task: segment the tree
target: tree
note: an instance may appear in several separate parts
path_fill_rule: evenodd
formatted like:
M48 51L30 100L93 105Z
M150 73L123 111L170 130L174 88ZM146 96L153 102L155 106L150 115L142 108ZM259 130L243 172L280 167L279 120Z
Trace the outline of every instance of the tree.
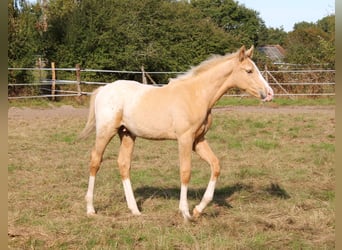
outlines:
M9 65L14 66L27 66L32 65L33 61L31 61L34 54L37 53L37 47L35 43L35 39L37 39L37 33L35 29L35 24L37 20L37 16L35 15L33 7L24 1L19 1L9 0L8 5L8 61Z
M299 64L324 64L328 67L334 67L335 55L334 39L335 35L334 26L334 20L335 20L333 16L328 16L314 23L302 22L295 24L293 31L288 34L285 45L287 50L287 54L285 59L287 62Z
M266 29L262 36L260 34L259 45L279 45L284 46L287 35L287 33L288 32L284 31L283 27L279 28L270 28Z
M39 54L39 44L37 43L39 40L39 33L37 32L36 25L39 18L39 9L36 5L32 5L23 0L18 1L10 0L8 2L8 67L34 67L37 57ZM21 71L19 72L11 72L9 75L9 81L14 81L15 79L20 82L28 82L32 77L29 72Z
M318 27L325 32L325 36L324 37L320 37L319 41L320 43L322 58L323 62L326 62L330 67L334 67L335 63L335 15L329 15L318 21L317 24Z
M190 2L196 8L200 9L204 17L210 17L218 26L222 28L228 33L234 37L240 44L248 46L253 44L256 46L259 44L260 36L261 38L266 30L266 27L263 21L259 16L258 12L247 8L243 5L239 5L237 1L231 0L194 0Z
M186 3L154 0L136 0L118 1L104 0L100 2L93 0L83 0L68 13L50 18L49 37L59 35L55 49L49 49L53 53L49 55L66 67L71 67L80 62L83 68L117 69L138 71L143 64L148 71L183 71L205 59L209 54L221 54L234 51L239 45L236 39L208 19L204 19L202 13L197 9ZM51 1L52 6L56 5L60 0ZM50 7L50 14L53 15L54 8ZM166 78L159 81L166 82ZM61 21L64 25L58 25Z
M49 0L44 8L38 4L29 4L24 0L8 0L9 20L8 18L9 44L8 61L10 67L33 67L37 55L58 63L58 67L73 67L78 63L84 68L131 70L136 71L143 65L147 71L186 71L190 66L198 64L212 54L223 54L236 51L241 45L252 46L275 44L284 45L288 50L287 61L295 63L310 63L327 62L332 63L334 59L334 17L327 17L314 24L305 22L296 24L294 31L288 34L282 29L267 28L257 12L246 7L233 0L194 0L190 1L160 0L83 0L79 1L71 0ZM90 77L94 80L112 81L114 77L109 75L104 78L93 73ZM47 29L42 29L42 19L45 15L47 19ZM116 75L121 78L135 79L136 75ZM263 56L256 52L256 59L265 64ZM167 82L166 78L155 76L158 82Z

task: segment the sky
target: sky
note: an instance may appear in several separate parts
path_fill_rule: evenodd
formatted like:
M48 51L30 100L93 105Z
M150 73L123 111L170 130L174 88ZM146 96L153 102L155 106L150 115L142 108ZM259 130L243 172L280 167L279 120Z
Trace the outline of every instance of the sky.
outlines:
M326 16L335 13L335 0L236 0L241 4L250 9L252 9L258 12L260 17L265 23L268 28L279 28L283 27L286 32L292 31L294 24L300 22L304 21L309 22L316 22Z

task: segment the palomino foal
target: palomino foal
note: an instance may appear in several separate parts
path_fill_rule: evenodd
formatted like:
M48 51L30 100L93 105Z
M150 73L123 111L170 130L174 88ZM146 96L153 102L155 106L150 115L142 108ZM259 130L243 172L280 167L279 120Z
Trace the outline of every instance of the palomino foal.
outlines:
M187 198L187 193L191 172L191 154L193 150L211 166L211 174L209 182L201 202L193 210L193 216L198 217L213 198L216 182L220 172L219 161L210 148L205 136L212 123L212 116L211 109L223 94L232 87L237 87L264 101L270 101L273 97L273 91L265 80L252 60L253 46L247 51L243 45L235 54L214 57L205 61L185 74L173 80L163 87L157 87L145 85L133 81L119 80L95 90L91 96L89 116L86 126L79 137L84 139L96 127L96 136L95 145L91 152L90 171L88 190L86 194L87 210L88 215L96 214L93 204L93 197L96 173L98 172L104 151L107 145L117 133L121 141L118 158L118 164L128 207L135 216L140 214L133 192L130 179L130 169L133 150L136 137L140 137L148 139L173 139L178 141L178 145L180 165L180 178L181 184L179 208L186 221L192 219L189 210Z

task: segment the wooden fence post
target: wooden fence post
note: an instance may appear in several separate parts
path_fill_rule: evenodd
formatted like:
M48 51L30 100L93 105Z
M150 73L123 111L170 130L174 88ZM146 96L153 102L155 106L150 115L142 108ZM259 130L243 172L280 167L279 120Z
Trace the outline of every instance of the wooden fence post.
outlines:
M142 82L143 84L147 84L147 81L144 69L144 66L141 66L142 76Z
M148 84L147 79L148 78L153 84L157 84L156 83L146 71L145 73L144 66L141 66L142 76L142 83L144 84Z
M268 68L266 63L265 65L265 79L268 84Z
M42 79L42 61L40 56L38 59L39 74L39 83L41 83Z
M77 86L78 98L82 97L81 96L81 83L80 66L79 64L76 64L76 76Z
M55 101L55 96L56 80L55 64L54 62L51 62L52 76L52 82L51 89L52 101Z
M147 77L152 83L152 84L156 84L156 83L152 78L146 71L145 74Z

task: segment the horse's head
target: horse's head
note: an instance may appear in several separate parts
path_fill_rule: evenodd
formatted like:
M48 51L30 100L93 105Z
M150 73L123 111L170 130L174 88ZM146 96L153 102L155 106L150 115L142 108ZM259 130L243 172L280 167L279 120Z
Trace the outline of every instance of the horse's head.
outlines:
M236 67L233 72L234 76L234 85L239 88L256 97L260 98L264 101L272 101L274 93L272 89L263 77L255 64L251 59L253 55L254 45L247 51L243 45L237 53L237 59Z

